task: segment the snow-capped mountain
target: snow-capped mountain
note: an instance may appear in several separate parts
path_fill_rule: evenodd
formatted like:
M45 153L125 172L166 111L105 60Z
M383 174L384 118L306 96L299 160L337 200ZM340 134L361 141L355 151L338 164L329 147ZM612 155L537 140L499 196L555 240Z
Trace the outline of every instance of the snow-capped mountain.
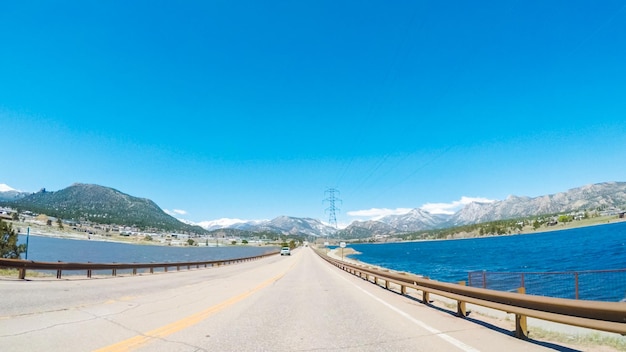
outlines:
M310 218L301 218L285 216L280 216L271 220L247 220L223 218L217 220L194 223L210 231L221 229L235 229L256 232L269 231L282 233L288 235L325 236L335 233L336 229L323 223L319 220Z
M213 230L225 228L232 228L245 230L252 227L259 225L263 223L268 220L248 220L225 218L215 220L211 221L204 221L196 224L210 231Z
M5 184L0 184L0 201L3 200L14 200L22 198L30 194L30 193L17 190Z
M390 226L394 229L400 232L410 232L438 228L450 218L450 215L442 214L432 214L426 211L416 208L405 214L399 215L391 215L381 218L379 221L384 223Z
M249 230L258 231L271 231L294 235L321 236L325 236L333 234L336 232L336 228L323 224L320 220L309 218L301 218L285 216L280 216L276 218L249 228Z

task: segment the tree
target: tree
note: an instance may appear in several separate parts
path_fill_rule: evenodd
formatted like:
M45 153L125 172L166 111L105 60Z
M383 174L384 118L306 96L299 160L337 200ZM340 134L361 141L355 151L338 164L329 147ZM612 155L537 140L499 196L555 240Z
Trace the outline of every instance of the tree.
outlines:
M0 258L20 259L22 253L26 252L26 245L22 244L18 245L18 234L13 228L11 224L3 222L4 221L0 220Z
M243 245L248 244L248 241L244 239L243 241L242 239L242 244L245 244Z
M558 221L562 223L571 222L573 218L569 215L561 215L558 217Z
M59 218L57 218L57 224L59 229L63 229L64 228L63 225L62 220Z

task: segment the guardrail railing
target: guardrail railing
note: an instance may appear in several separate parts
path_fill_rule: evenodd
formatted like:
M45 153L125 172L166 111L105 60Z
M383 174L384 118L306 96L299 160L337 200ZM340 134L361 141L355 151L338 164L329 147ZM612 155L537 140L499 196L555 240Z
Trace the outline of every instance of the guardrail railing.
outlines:
M512 291L524 286L527 294L562 298L605 301L619 301L625 299L626 285L626 269L609 270L566 271L558 272L504 272L474 271L468 273L468 286L491 289L501 291Z
M152 274L157 269L162 269L165 273L170 268L174 268L178 271L186 267L189 271L193 266L194 268L219 266L237 263L259 259L269 256L278 254L280 252L276 250L265 254L256 256L232 259L219 260L195 262L177 262L155 263L81 263L59 262L41 262L17 259L6 259L0 258L0 268L18 269L18 279L25 279L27 270L41 270L56 271L56 278L61 279L63 271L86 271L87 277L91 279L93 271L104 270L110 270L112 276L117 276L118 270L132 270L132 275L136 275L139 269L143 269Z
M578 300L530 295L526 295L524 289L520 288L518 292L505 292L466 286L464 280L457 284L440 282L412 274L392 272L388 270L378 269L370 266L353 264L332 258L323 253L316 251L321 258L343 270L349 272L375 284L383 286L390 290L390 283L398 285L402 294L407 294L408 288L421 292L423 304L430 304L430 294L442 296L457 301L457 315L462 318L467 316L466 304L469 303L510 313L515 315L516 327L515 336L524 339L528 337L527 317L535 318L559 323L626 335L626 302L607 302Z

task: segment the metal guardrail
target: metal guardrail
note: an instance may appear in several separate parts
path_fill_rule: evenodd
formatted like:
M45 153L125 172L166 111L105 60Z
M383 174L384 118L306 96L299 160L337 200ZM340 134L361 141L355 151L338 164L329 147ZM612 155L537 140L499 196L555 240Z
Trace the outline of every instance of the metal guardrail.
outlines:
M468 273L468 286L491 289L501 291L513 291L521 287L525 288L527 294L562 298L607 301L619 301L623 299L626 291L626 269L607 270L565 271L557 272L505 272L473 271Z
M626 335L626 302L612 302L590 301L527 295L522 287L518 292L505 292L466 286L464 280L457 284L440 282L412 274L400 273L375 268L365 265L358 265L331 258L320 251L316 251L321 258L345 271L349 272L375 284L379 285L383 284L389 290L391 282L400 286L400 293L406 294L408 288L422 292L422 303L430 304L429 294L434 294L452 299L457 301L457 316L462 317L467 317L466 302L506 312L516 316L516 327L515 336L523 339L528 338L527 317L535 318L559 323Z
M6 259L0 258L0 268L5 268L18 269L18 279L25 279L27 270L49 270L56 271L56 276L59 280L62 276L63 271L86 271L88 279L92 277L92 272L96 270L111 270L112 276L117 276L117 270L132 270L132 275L136 275L139 269L143 269L147 270L152 274L155 269L161 269L165 272L168 272L168 268L174 268L178 271L185 267L189 270L193 267L197 268L219 266L237 263L254 260L277 254L280 251L273 251L262 255L232 259L195 262L178 262L156 263L80 263L58 262L41 262L17 259Z

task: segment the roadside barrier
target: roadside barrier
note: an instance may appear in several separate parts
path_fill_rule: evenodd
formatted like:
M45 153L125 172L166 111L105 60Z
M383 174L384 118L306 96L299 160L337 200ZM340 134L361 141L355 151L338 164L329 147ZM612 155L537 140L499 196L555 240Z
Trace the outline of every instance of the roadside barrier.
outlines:
M616 270L601 270L554 272L498 272L478 271L468 272L468 286L486 288L501 291L513 291L520 287L524 287L527 294L574 299L606 301L619 301L625 299L626 287L626 269L618 269Z
M25 279L27 270L39 270L56 271L56 275L57 279L61 279L64 271L86 271L87 278L91 278L94 271L111 271L111 276L117 276L119 270L126 270L132 271L132 275L137 275L138 271L142 269L146 272L153 274L156 270L161 270L166 273L171 268L176 268L176 272L186 267L189 271L192 267L197 268L203 267L205 268L232 264L255 260L278 254L279 250L275 250L262 255L242 258L196 262L177 262L155 263L79 263L57 262L40 262L17 259L6 259L0 258L0 268L18 269L18 279Z
M465 281L461 281L457 284L441 282L412 274L394 272L365 265L352 264L341 260L334 259L316 249L317 254L326 261L339 268L372 283L391 289L391 284L399 285L401 294L406 295L409 288L422 293L422 303L430 305L430 294L442 296L457 301L457 315L463 318L467 316L466 304L469 303L502 311L515 315L516 327L515 336L525 340L528 336L527 317L535 318L559 323L626 335L626 302L607 302L578 300L530 295L525 294L525 289L521 286L517 292L505 292L481 288L465 286Z

